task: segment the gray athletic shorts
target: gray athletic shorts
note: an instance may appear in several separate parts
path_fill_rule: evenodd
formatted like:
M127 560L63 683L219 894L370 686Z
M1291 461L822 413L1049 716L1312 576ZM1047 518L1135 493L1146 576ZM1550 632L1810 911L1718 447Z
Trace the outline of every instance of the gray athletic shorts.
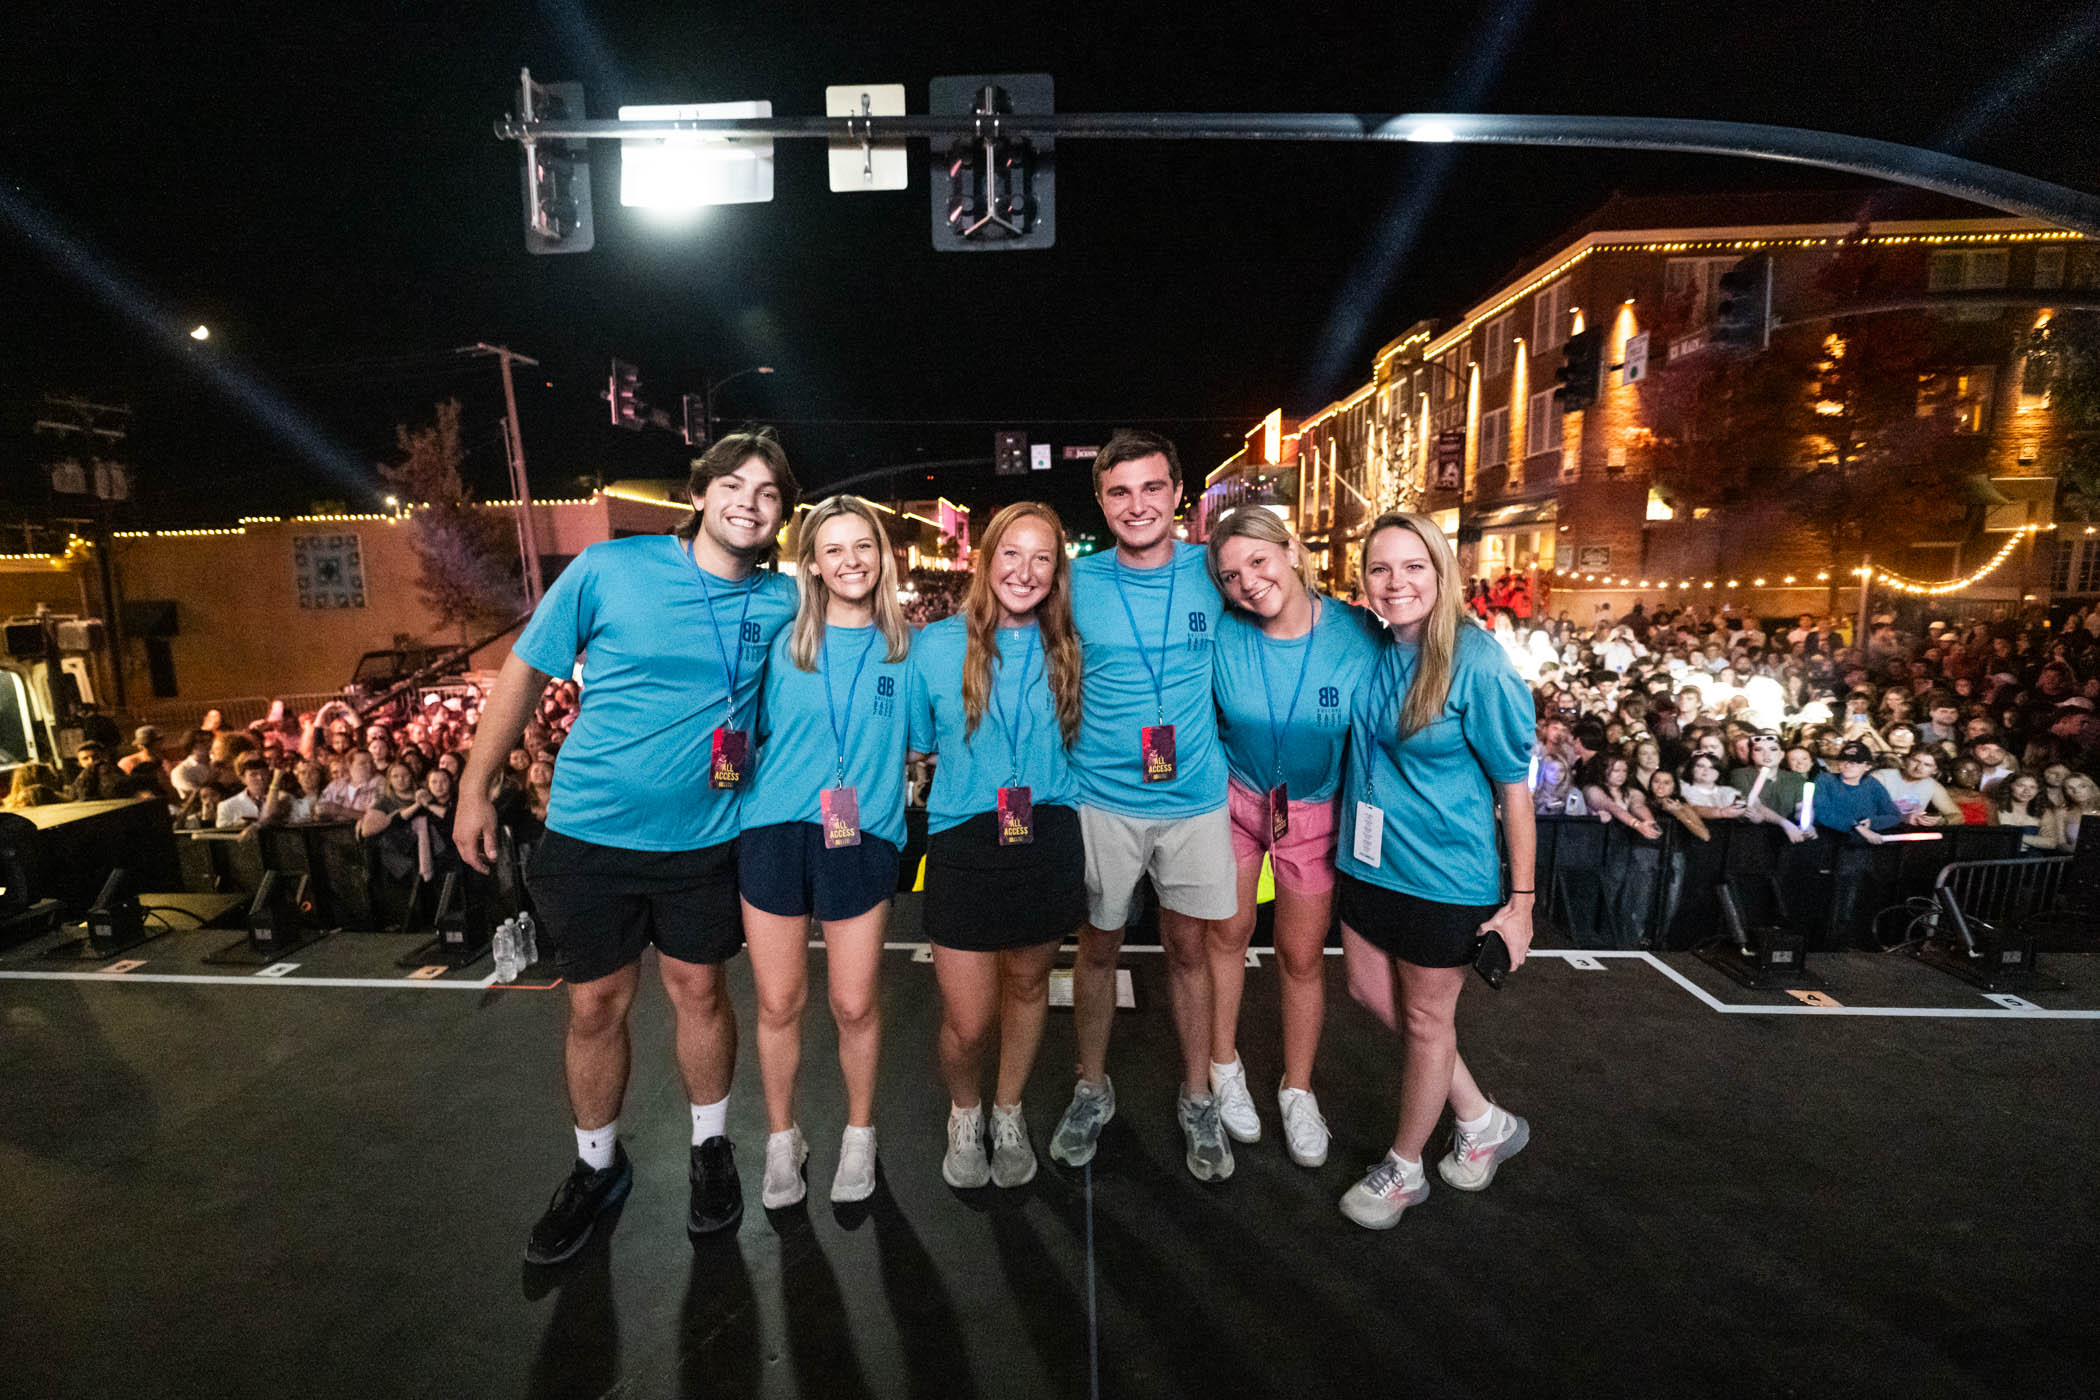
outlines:
M1194 816L1165 819L1140 819L1081 804L1078 811L1085 848L1089 921L1097 928L1112 930L1123 928L1131 917L1139 879L1150 874L1163 907L1193 918L1216 920L1231 918L1237 911L1236 871L1227 806L1222 804L1213 811Z

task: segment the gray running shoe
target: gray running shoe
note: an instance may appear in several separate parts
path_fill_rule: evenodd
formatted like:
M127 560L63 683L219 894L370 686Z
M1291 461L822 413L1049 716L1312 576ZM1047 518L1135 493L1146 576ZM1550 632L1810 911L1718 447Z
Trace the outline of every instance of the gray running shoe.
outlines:
M1387 1229L1397 1224L1405 1210L1427 1199L1430 1189L1418 1163L1410 1170L1389 1152L1386 1158L1372 1167L1361 1181L1349 1189L1339 1203L1340 1211L1353 1222L1370 1229Z
M1083 1079L1076 1082L1072 1099L1053 1134L1049 1150L1053 1158L1069 1167L1079 1168L1094 1158L1101 1129L1115 1116L1115 1098L1111 1081L1105 1076L1098 1086Z
M941 1165L943 1179L952 1187L962 1189L981 1188L991 1180L991 1168L985 1154L982 1104L966 1109L952 1107L947 1127L947 1149Z
M1021 1108L1018 1104L1009 1109L994 1104L991 1116L991 1177L996 1186L1010 1189L1024 1185L1035 1177L1038 1164Z
M1493 1119L1487 1129L1476 1138L1459 1129L1455 1132L1452 1150L1438 1162L1439 1173L1448 1184L1460 1190L1481 1191L1491 1183L1500 1164L1518 1153L1529 1143L1528 1121L1492 1105Z
M1177 1115L1187 1143L1186 1164L1193 1176L1202 1181L1224 1180L1232 1175L1235 1165L1220 1115L1217 1095L1209 1094L1193 1097L1184 1094L1178 1098Z

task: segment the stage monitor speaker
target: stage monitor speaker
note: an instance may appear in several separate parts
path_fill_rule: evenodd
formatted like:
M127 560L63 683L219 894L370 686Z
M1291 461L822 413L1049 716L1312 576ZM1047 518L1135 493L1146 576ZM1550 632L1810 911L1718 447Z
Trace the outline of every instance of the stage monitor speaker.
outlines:
M267 871L259 884L248 913L249 944L258 953L277 952L302 941L303 913L311 907L307 876L299 876L295 887L288 876L279 871Z
M440 887L435 917L435 926L439 943L447 951L464 950L469 944L469 924L461 875L456 871L447 872Z
M87 916L88 939L92 947L100 953L115 953L145 940L144 916L131 885L130 871L120 867L112 870Z

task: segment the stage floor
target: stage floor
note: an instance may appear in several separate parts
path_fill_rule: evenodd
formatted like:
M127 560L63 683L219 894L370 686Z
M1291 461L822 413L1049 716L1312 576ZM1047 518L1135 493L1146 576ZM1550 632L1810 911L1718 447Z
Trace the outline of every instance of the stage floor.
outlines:
M1052 1166L1020 1192L953 1192L938 1176L946 1107L931 1064L937 1004L931 969L903 945L887 956L880 1125L883 1185L867 1206L839 1212L826 1201L841 1111L816 955L800 1117L812 1145L808 1206L770 1215L756 1205L762 1141L747 963L734 965L744 1055L731 1114L750 1206L739 1233L693 1249L683 1231L688 1115L669 1062L660 989L637 1006L635 1079L622 1121L637 1184L617 1223L562 1269L523 1267L522 1238L572 1156L557 1061L564 1000L558 988L487 988L488 964L419 981L394 965L416 937L340 934L292 954L283 972L204 964L231 932L172 933L126 955L120 973L40 957L44 941L2 954L0 1394L30 1396L1087 1396L1090 1259L1101 1395L2088 1395L2100 1386L2100 1214L2089 1179L2100 1139L2100 959L2045 957L2068 987L2009 1007L1926 966L1865 953L1816 960L1831 1007L1738 988L1689 956L1541 956L1499 993L1472 985L1461 1002L1461 1043L1488 1090L1533 1122L1534 1144L1477 1197L1442 1187L1387 1234L1362 1232L1334 1204L1391 1134L1394 1046L1345 996L1337 957L1316 1086L1337 1141L1325 1168L1303 1172L1282 1154L1271 1093L1257 1092L1266 1134L1223 1185L1197 1184L1182 1167L1162 958L1130 953L1139 1007L1119 1016L1112 1060L1120 1106L1089 1177ZM1055 1011L1027 1106L1039 1152L1067 1095L1071 1022ZM1273 965L1250 971L1242 1050L1258 1086L1278 1074ZM905 896L891 937L910 945L918 918Z

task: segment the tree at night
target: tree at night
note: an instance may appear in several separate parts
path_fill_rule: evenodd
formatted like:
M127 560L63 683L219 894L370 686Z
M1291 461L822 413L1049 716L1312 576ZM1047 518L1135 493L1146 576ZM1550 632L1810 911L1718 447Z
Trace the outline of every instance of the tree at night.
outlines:
M2068 432L2058 470L2065 490L2065 505L2088 522L2100 517L2100 312L2070 312L2051 316L2030 334L2024 394L2046 393L2052 413Z
M381 475L403 500L412 504L413 543L419 562L418 589L442 626L458 626L462 643L471 640L473 632L508 623L524 609L515 536L508 520L474 502L461 477L460 403L454 398L438 403L433 423L417 426L397 425L398 462L378 466Z

